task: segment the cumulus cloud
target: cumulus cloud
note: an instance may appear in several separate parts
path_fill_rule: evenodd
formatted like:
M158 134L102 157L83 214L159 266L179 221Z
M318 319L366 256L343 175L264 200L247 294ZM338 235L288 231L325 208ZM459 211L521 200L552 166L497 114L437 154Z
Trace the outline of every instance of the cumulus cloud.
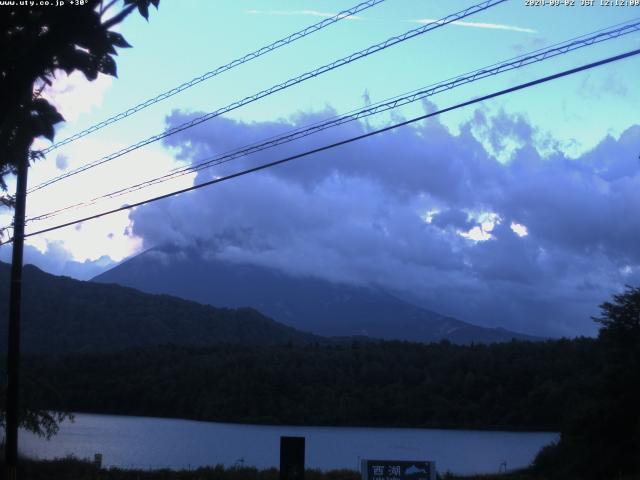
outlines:
M540 335L594 334L596 328L589 316L598 313L598 305L625 284L640 284L640 250L636 244L640 229L640 194L640 126L631 127L618 138L605 137L596 148L577 159L570 159L556 149L542 156L537 147L538 132L523 117L502 112L491 117L479 110L455 135L435 119L320 154L132 211L133 233L142 238L146 247L164 244L198 246L212 255L235 262L265 265L298 275L310 275L340 282L382 286L427 307L480 325L504 327ZM332 110L301 114L276 122L246 123L220 118L166 139L182 160L195 161L334 115ZM368 125L353 123L282 147L198 173L195 183L365 132ZM174 126L197 114L173 113L166 121ZM511 149L507 159L500 157L507 143ZM474 237L474 228L489 234Z
M41 96L48 100L62 114L66 121L76 121L81 115L101 106L103 98L106 92L112 85L112 77L101 74L93 81L88 81L82 73L75 71L68 75L62 71L57 71L56 76L51 86L45 86Z

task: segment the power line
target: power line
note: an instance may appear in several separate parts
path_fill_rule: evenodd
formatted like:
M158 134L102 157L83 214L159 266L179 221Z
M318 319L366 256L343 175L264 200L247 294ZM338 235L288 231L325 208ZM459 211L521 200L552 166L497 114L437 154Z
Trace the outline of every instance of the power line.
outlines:
M351 143L451 111L531 87L600 66L640 54L640 48L628 52L537 79L473 99L433 112L426 114L373 131L291 156L264 164L196 185L121 207L26 234L23 237L29 237L56 230L73 225L137 207L146 204L219 183L305 157ZM12 238L0 244L1 245L13 242Z
M29 222L45 220L69 210L93 205L103 199L114 198L214 166L218 165L308 136L321 131L418 101L432 95L466 84L546 60L588 46L635 32L640 31L640 20L636 19L607 29L602 29L592 34L588 34L501 62L467 73L391 99L379 102L374 105L288 132L254 144L203 160L193 165L173 170L161 176L84 201L74 204L40 215L32 217Z
M214 111L193 119L178 126L172 128L96 160L88 164L46 181L30 189L28 193L32 193L54 183L115 159L140 148L195 126L199 124L280 91L348 64L425 33L492 7L507 1L508 0L487 0L467 8L461 11L447 16L441 19L408 31L403 34L392 37L384 41L298 76L259 92Z
M132 115L154 104L164 100L224 72L234 68L316 32L341 20L349 18L362 11L381 3L386 0L368 0L346 10L341 11L335 15L278 40L270 44L216 68L145 101L89 127L42 150L44 155L58 148L81 138Z

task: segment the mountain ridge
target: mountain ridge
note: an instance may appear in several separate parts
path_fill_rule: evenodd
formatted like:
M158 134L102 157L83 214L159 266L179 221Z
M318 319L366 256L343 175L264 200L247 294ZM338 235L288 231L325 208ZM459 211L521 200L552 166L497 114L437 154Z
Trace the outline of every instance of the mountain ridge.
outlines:
M232 343L244 345L277 345L289 343L303 344L327 340L278 323L254 309L222 309L167 295L148 294L128 287L88 282L49 274L32 265L25 265L23 273L23 294L21 328L22 348L25 353L49 353L108 352L130 348L171 344L189 346L207 346L223 343ZM10 266L0 261L0 330L7 332L7 308ZM5 351L6 344L0 341L0 351Z
M374 338L430 343L445 340L460 344L508 341L512 339L536 341L541 339L500 328L480 327L412 304L376 287L365 287L335 283L309 276L293 276L276 269L221 260L193 248L183 249L173 246L154 247L93 278L92 282L121 284L150 293L164 293L206 304L233 308L250 306L279 322L297 329L328 337L364 336Z

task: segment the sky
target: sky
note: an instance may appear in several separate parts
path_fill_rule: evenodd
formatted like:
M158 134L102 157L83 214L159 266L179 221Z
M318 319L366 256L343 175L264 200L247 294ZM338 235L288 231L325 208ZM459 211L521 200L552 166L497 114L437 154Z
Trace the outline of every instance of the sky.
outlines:
M640 159L640 94L637 88L640 57L635 57L448 113L284 165L103 218L28 238L24 258L51 273L87 279L148 248L171 243L183 246L199 245L232 262L266 265L292 274L360 285L374 285L442 313L484 326L500 326L540 336L595 335L598 305L628 285L640 285ZM640 7L570 6L525 6L524 0L511 0L453 24L447 25L213 119L28 195L27 218L89 199L254 142L520 55L640 17ZM79 74L60 75L45 95L68 120L55 131L58 141L147 99L349 7L357 2L326 0L164 0L147 22L133 15L118 28L134 48L119 50L117 78L102 76L90 83ZM202 83L115 124L53 151L30 169L30 187L172 127L379 42L473 5L474 1L389 0L287 46ZM50 220L28 223L27 233L151 197L357 135L524 82L640 47L640 32L476 82L397 109L86 208L73 209ZM10 247L2 246L0 260L10 259ZM0 214L3 224L11 223L9 211ZM49 142L39 139L34 148L46 147Z

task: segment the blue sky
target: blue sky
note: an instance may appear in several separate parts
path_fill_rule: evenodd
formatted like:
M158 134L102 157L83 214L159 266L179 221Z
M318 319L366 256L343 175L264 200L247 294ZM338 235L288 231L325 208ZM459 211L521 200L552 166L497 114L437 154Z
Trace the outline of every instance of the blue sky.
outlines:
M233 113L231 117L252 121L273 119L300 110L322 109L327 102L340 112L361 105L364 91L368 91L372 101L381 100L498 61L640 16L640 8L578 7L524 7L522 1L512 0L467 19L469 23L486 23L517 27L535 32L452 26L435 31L275 96L272 100L253 105ZM140 18L133 18L121 29L135 49L123 52L119 64L120 79L106 95L104 108L87 115L86 123L98 121L109 112L117 113L152 93L163 91L228 61L321 19L303 12L336 12L353 5L343 1L288 2L284 1L194 1L166 2L148 25ZM161 128L163 115L172 108L211 110L416 26L412 21L428 18L437 19L474 3L466 1L444 2L433 1L389 0L360 14L361 20L344 21L287 47L199 86L155 108L145 117L146 131L152 133ZM539 92L528 92L499 101L499 105L527 113L534 122L562 137L577 140L587 145L610 130L618 134L633 121L632 109L621 107L629 103L619 93L623 91L640 101L633 83L635 62L626 62L545 87ZM584 60L621 52L640 45L638 36L624 38L545 66L482 83L481 90L488 91L533 75L579 64ZM593 98L586 102L580 87L586 81L599 93L588 92ZM442 119L454 126L467 111ZM132 141L141 135L128 124ZM566 117L573 117L579 128L567 125ZM469 91L457 93L452 98L468 97ZM606 124L596 117L608 116ZM529 102L530 95L536 95L536 102ZM600 115L591 114L596 108Z
M569 335L594 333L589 317L607 296L640 276L638 253L632 241L637 223L625 223L632 206L640 202L632 187L640 184L640 175L633 163L640 152L638 73L639 60L635 58L457 111L385 138L374 152L367 145L332 155L333 168L322 170L320 159L221 188L214 193L193 195L30 239L27 259L52 272L87 278L143 249L163 242L218 241L232 232L254 228L262 242L287 246L264 251L247 241L225 244L224 254L233 261L263 263L301 275L319 275L319 264L333 265L329 278L361 284L382 284L445 313L485 325L501 325L536 334ZM33 194L28 203L28 217L198 160L202 152L215 153L315 120L404 93L465 72L639 17L640 7L526 7L523 0L511 0L452 25L446 26L237 110L223 117ZM134 48L119 51L117 79L102 78L90 85L78 78L64 79L49 94L69 120L56 132L59 140L185 81L355 4L347 1L164 0L147 22L134 15L119 29ZM195 112L207 112L429 21L473 5L471 1L387 0L378 6L206 82L57 151L31 169L31 186L188 119ZM450 105L544 75L640 47L640 34L634 34L537 65L469 85L401 110L302 144L310 147L368 128ZM376 225L375 229L350 232L363 257L357 261L339 234L346 227L334 218L328 223L326 212L338 213L348 208L350 224ZM204 172L126 199L132 201L188 185L221 172ZM290 212L283 220L263 209L265 204ZM217 209L232 197L239 216ZM425 167L441 183L409 181L423 176ZM259 158L270 159L297 151L295 146ZM458 259L435 268L439 255ZM289 202L307 204L303 211L291 211ZM500 314L491 305L497 301L509 306ZM203 229L207 221L225 225ZM373 166L358 165L365 155ZM324 223L326 231L307 227ZM77 211L56 221L76 218ZM323 262L300 261L315 256Z

